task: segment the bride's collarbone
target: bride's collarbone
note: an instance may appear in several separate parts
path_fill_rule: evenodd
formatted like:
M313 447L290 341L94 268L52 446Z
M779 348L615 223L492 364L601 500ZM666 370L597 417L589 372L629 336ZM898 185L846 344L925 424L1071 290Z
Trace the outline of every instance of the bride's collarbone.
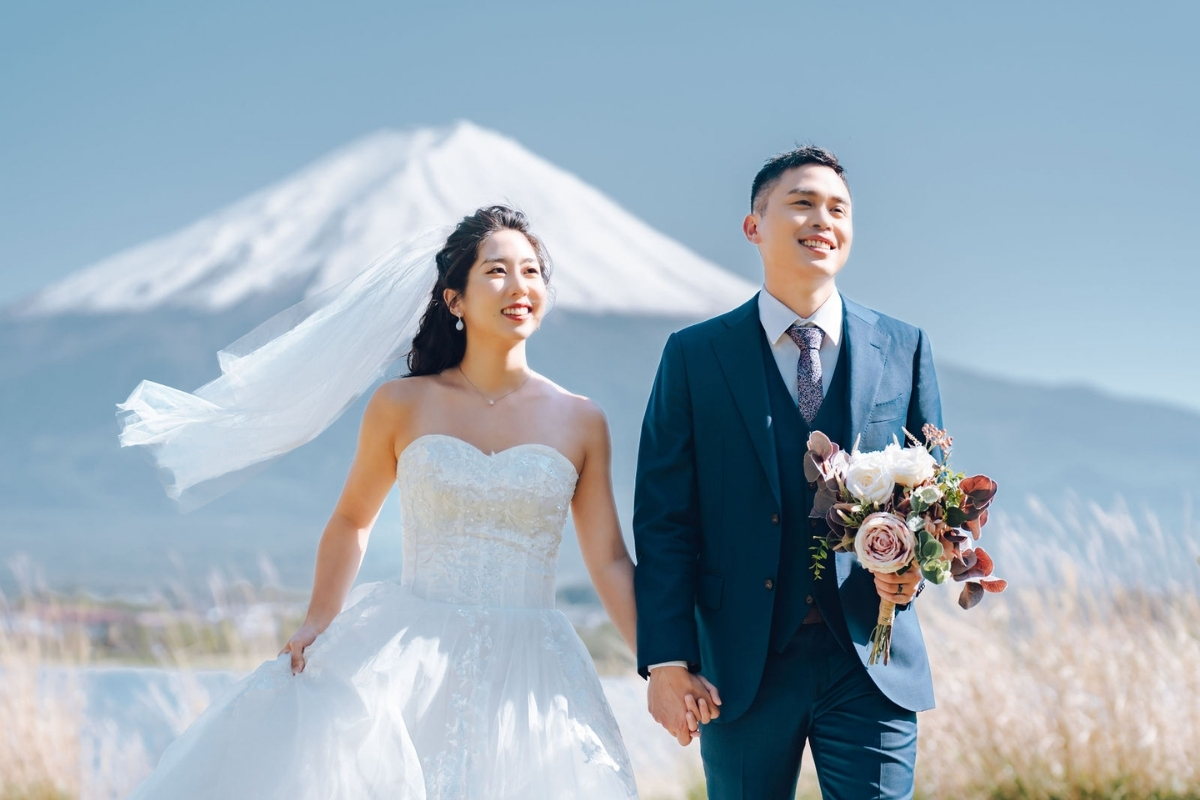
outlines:
M553 450L570 462L578 474L586 452L586 443L573 401L583 400L560 389L554 384L500 399L492 404L474 392L463 391L461 385L446 386L442 375L427 381L417 396L410 396L395 437L397 457L418 440L428 437L442 437L456 440L484 455L490 456L525 447L541 447Z

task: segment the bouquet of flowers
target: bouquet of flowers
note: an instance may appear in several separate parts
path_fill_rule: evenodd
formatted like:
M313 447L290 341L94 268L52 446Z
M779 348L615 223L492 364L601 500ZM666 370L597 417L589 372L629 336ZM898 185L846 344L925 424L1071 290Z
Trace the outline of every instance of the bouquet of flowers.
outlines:
M820 580L830 550L855 553L862 567L876 573L902 573L918 568L926 580L939 585L949 578L965 583L958 602L966 610L978 604L986 592L1003 592L1008 583L993 576L993 560L977 543L988 518L988 508L997 492L997 483L984 475L966 477L947 466L953 438L931 424L924 427L925 445L905 430L911 446L903 447L895 440L882 451L845 453L819 430L810 435L804 467L807 480L817 482L817 496L811 516L827 520L831 534L813 547L813 575ZM888 663L895 604L882 599L876 626L872 632L869 664ZM942 450L940 461L931 454L935 448Z

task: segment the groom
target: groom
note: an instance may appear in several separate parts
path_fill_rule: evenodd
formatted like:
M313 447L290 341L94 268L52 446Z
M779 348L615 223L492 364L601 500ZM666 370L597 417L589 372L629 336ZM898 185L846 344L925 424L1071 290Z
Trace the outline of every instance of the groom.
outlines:
M811 570L811 547L829 531L823 519L810 519L816 487L805 479L803 464L809 432L819 429L845 449L876 450L929 422L941 426L940 401L929 342L921 330L858 305L838 293L834 279L846 262L852 241L852 205L842 166L831 152L810 145L770 159L754 179L744 234L758 247L764 268L764 289L740 308L671 335L666 345L644 419L638 462L634 518L639 671L649 678L649 710L682 744L691 741L686 713L697 698L704 718L714 700L697 672L716 686L721 705L699 739L710 799L781 800L794 797L805 742L810 746L825 799L911 798L916 750L916 712L933 707L931 677L919 623L910 603L919 591L919 571L903 576L874 576L857 565L853 554L836 554L819 580ZM897 604L889 664L865 666L881 597Z

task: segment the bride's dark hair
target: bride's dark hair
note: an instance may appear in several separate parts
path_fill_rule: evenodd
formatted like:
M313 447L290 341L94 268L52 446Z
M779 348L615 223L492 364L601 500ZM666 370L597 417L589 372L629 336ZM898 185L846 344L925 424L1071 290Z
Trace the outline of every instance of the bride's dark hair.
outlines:
M436 374L460 364L465 352L467 332L455 329L458 319L445 304L444 295L446 288L465 295L468 274L478 256L479 246L493 233L506 229L520 232L526 237L536 252L543 279L549 284L551 268L549 259L540 240L530 232L528 219L522 212L503 205L482 207L460 221L436 256L437 280L407 357L408 375L415 376Z

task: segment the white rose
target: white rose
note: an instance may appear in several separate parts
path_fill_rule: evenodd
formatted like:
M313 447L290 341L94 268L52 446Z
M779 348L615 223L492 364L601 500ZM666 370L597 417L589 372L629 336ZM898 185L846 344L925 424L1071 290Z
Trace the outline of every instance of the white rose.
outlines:
M884 451L885 458L896 483L909 488L915 487L932 480L935 474L937 462L924 447L917 446L902 448L896 443L888 445Z
M887 460L883 453L877 452L851 454L846 472L845 485L854 497L865 504L882 504L892 497L895 487L895 481Z

